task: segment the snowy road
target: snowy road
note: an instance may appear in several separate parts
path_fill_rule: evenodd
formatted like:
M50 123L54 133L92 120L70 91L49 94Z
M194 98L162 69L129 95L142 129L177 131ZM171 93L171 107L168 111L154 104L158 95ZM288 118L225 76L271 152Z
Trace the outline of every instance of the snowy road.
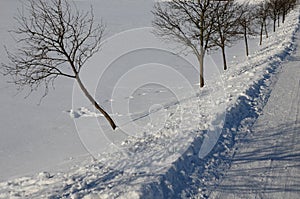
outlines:
M237 198L286 198L290 199L295 198L300 198L300 103L300 52L299 48L300 44L300 37L296 39L298 49L283 65L277 81L268 102L264 108L262 115L260 115L248 135L238 142L236 152L232 160L231 168L226 172L225 176L218 186L209 188L211 191L209 198L228 198L232 199Z

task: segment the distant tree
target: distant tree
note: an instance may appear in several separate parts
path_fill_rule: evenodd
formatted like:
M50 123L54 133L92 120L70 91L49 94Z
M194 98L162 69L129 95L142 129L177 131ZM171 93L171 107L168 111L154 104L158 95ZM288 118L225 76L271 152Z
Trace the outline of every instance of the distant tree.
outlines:
M262 2L258 4L256 9L255 14L257 17L258 24L260 25L260 43L258 44L262 45L263 37L263 35L264 31L267 38L268 38L267 21L267 20L269 16L269 11L268 4L266 2Z
M288 5L290 1L289 0L283 1L285 0L281 0L280 5L281 3L281 9L282 19L282 23L286 22L285 21L285 18L288 11Z
M289 4L288 3L289 9L287 10L293 10L298 2L299 5L299 0L288 0Z
M276 30L276 25L277 19L279 23L279 20L281 7L280 6L280 1L282 0L269 0L268 3L269 10L270 16L273 21L273 32L277 31Z
M227 70L226 52L225 51L226 46L230 46L236 39L237 41L238 26L240 15L235 10L239 9L239 5L232 1L218 1L220 2L216 2L215 9L215 21L214 26L216 34L214 35L216 35L213 39L214 44L217 46L221 48L223 61L223 66L224 70Z
M77 10L75 6L71 8L67 0L29 0L29 4L25 5L26 13L20 11L16 19L19 25L17 29L11 31L15 35L19 45L17 53L11 53L6 49L10 62L6 64L2 62L2 73L5 75L11 75L13 79L12 82L21 88L28 86L32 92L42 85L45 85L45 95L47 95L49 86L58 77L67 77L76 80L79 86L91 103L103 114L114 130L116 127L115 123L105 110L101 108L94 98L88 91L81 80L80 75L81 70L89 58L91 58L100 48L100 44L105 28L103 24L94 25L94 19L93 10L86 12L81 12Z
M190 49L197 58L199 63L200 69L200 87L204 87L204 58L207 51L215 45L212 41L212 39L214 32L215 15L214 10L215 0L195 0L191 1L183 0L169 0L171 1L159 2L156 3L153 11L154 17L153 25L156 29L156 34L167 40L171 40L176 42L180 44L185 49Z
M297 2L297 0L281 0L281 7L282 19L282 23L286 22L285 21L286 15L293 9Z
M242 36L244 39L246 52L246 56L250 55L249 54L248 36L256 34L255 30L254 32L253 24L255 17L254 11L254 7L252 6L248 3L243 3L236 11L240 17L239 18L238 23L240 27L238 34L242 35Z

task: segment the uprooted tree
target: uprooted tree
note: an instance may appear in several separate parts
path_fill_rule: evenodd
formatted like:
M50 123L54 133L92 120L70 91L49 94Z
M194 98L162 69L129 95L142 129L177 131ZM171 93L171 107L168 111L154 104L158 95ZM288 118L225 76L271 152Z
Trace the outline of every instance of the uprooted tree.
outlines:
M35 90L40 86L45 85L45 95L47 95L49 85L52 84L57 77L65 77L75 79L85 95L94 106L98 110L103 114L113 129L117 126L109 115L96 101L84 85L79 75L81 70L89 58L99 51L101 42L105 28L103 24L95 25L94 20L93 10L86 12L79 11L75 6L71 6L67 0L29 0L29 2L25 7L26 11L19 11L19 15L16 18L18 25L16 29L11 31L14 35L18 43L18 49L14 54L6 49L7 54L10 61L9 63L2 63L2 74L12 76L12 82L21 88L29 87L31 92Z

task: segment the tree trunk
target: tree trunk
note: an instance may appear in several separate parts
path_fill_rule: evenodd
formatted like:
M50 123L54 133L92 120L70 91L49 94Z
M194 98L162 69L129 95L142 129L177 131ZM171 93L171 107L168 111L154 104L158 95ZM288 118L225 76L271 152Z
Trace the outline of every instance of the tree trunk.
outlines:
M273 25L273 31L276 32L276 16L275 19L272 21L274 22Z
M284 5L283 10L282 19L282 23L285 23L286 9Z
M278 18L277 23L278 21L278 27L280 27L280 14L278 14Z
M202 49L201 52L201 54L199 58L198 59L200 67L200 78L199 76L200 80L199 79L200 83L199 81L200 85L200 88L204 87L204 52L205 54L204 49Z
M224 45L221 47L222 51L223 62L224 70L227 70L227 63L225 49L225 45Z
M248 45L247 32L245 28L244 33L245 46L246 50L246 56L249 56L249 49Z
M77 74L76 79L81 89L89 100L95 107L97 109L102 113L109 123L113 129L114 130L115 130L117 126L116 125L112 119L106 111L99 106L99 105L95 100L89 93L81 81L80 77Z
M266 38L270 37L268 36L268 32L266 20L264 22L264 26Z
M261 23L260 37L260 41L259 45L262 45L263 35L263 31L264 25L265 24Z

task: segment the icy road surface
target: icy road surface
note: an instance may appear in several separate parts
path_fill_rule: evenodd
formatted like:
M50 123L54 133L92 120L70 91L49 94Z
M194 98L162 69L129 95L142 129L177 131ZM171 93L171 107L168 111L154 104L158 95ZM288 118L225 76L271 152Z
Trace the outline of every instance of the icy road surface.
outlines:
M251 130L246 137L241 140L237 147L236 153L232 160L232 164L221 183L216 187L211 187L211 193L209 198L228 198L232 199L237 198L281 198L296 199L300 198L300 103L300 52L299 48L300 42L300 38L298 35L297 42L297 49L295 54L283 64L281 73L262 114L258 118Z

